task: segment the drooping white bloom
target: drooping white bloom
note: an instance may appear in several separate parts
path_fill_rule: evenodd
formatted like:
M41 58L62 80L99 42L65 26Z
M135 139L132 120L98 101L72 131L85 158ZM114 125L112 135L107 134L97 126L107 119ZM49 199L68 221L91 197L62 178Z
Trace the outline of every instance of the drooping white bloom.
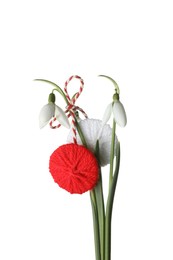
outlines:
M123 105L119 100L115 100L117 101L114 101L114 103L112 107L112 110L114 118L117 124L122 127L125 127L127 123L127 119L125 110Z
M66 127L66 128L70 128L70 125L67 117L63 110L58 106L54 103L53 102L49 102L49 103L42 107L42 108L39 115L39 124L40 128L42 128L46 125L47 125L50 120L54 117L56 117L56 118L60 124Z
M101 120L93 119L84 119L86 120L82 120L78 123L82 131L86 141L88 149L94 153L97 140L99 140L99 148L100 162L101 166L104 166L110 163L111 143L112 134L112 130L110 126L108 124L102 125L102 121ZM67 143L72 143L73 141L73 131L71 130L67 138ZM78 144L82 144L81 140L79 135L77 133L77 142ZM115 137L115 148L118 141L117 137ZM102 131L98 139L98 133L102 127Z
M125 110L123 104L118 100L116 100L114 101L108 105L103 116L102 124L105 125L108 121L109 120L112 113L116 123L121 127L125 127L126 123L127 123L127 119Z

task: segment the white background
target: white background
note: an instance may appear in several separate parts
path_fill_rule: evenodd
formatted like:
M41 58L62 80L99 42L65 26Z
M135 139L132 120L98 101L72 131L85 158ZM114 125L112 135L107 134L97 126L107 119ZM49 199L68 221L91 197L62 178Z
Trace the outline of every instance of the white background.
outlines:
M68 131L63 128L54 131L48 128L40 130L38 126L38 115L41 108L46 103L51 86L32 81L36 78L44 78L55 82L62 87L69 76L77 74L84 78L85 88L77 103L86 111L91 118L101 118L105 107L111 100L113 88L110 82L96 76L100 74L109 75L117 81L121 90L121 100L126 108L128 119L127 127L123 129L117 128L117 134L120 140L122 152L120 174L116 194L113 216L112 260L154 260L173 260L172 242L173 238L173 161L172 157L173 151L172 95L173 83L172 71L173 67L173 15L172 0L157 0L78 1L57 0L41 1L1 1L0 5L0 115L1 121L0 148L1 152L0 175L0 259L5 260L17 259L21 260L90 259L94 259L94 251L91 210L88 192L81 196L68 194L54 183L48 171L49 156L58 146L66 142ZM58 97L59 105L64 106L63 101ZM71 89L71 94L76 91Z

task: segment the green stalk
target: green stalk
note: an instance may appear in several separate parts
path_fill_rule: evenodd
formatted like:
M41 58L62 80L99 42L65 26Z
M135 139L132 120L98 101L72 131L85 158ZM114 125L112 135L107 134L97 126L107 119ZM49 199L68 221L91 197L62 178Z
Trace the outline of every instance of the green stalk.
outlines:
M51 81L43 79L35 79L35 81L38 81L45 82L55 87L56 88L52 90L54 91L55 90L59 92L64 99L67 104L68 104L68 101L64 92L63 91L58 85Z
M96 199L98 215L99 229L100 247L101 259L104 260L104 256L105 238L105 212L104 199L103 195L102 178L101 168L100 166L99 173L99 180L95 188L94 188ZM95 154L100 165L99 158L99 141L97 141L96 145Z
M113 84L115 88L115 91L119 94L120 93L120 89L119 89L118 85L115 80L108 76L104 75L100 75L98 76L104 77L110 80Z
M105 260L111 260L111 224L112 214L113 204L115 192L117 182L118 178L119 169L120 163L120 145L118 142L116 152L116 167L114 172L114 176L113 177L111 186L109 191L107 203L106 212L105 229Z
M110 190L112 182L113 176L114 161L115 149L115 134L116 126L115 119L113 119L112 134L111 148L110 163L110 168L109 183L109 190Z
M93 218L93 222L94 236L95 250L96 260L103 260L101 257L101 251L100 234L99 215L100 209L98 213L98 207L97 203L101 204L100 203L100 199L98 193L98 191L95 192L95 188L94 190L90 191L90 196L92 211ZM87 147L87 144L85 138L77 120L76 121L76 127L79 135L84 146ZM96 144L96 153L98 157L98 149ZM103 237L103 230L102 232L101 231ZM100 183L100 180L99 181Z

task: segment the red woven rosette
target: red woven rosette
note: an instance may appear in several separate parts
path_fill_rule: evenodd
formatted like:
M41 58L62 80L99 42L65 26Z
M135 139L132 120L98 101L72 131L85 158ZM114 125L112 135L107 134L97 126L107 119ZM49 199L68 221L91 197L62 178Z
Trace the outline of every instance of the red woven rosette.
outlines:
M88 150L88 149L81 145L71 143L67 144L61 146L54 151L50 157L49 165L49 169L52 176L55 182L62 188L73 194L73 193L80 194L93 189L96 185L99 177L99 168L97 160L92 152Z

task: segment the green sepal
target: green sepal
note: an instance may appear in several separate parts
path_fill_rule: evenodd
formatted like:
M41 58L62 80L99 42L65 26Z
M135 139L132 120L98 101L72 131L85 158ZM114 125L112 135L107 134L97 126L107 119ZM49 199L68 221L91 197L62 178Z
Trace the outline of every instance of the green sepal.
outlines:
M116 92L113 96L113 100L114 102L119 100L119 94L117 93Z
M50 102L55 103L55 100L56 98L54 93L50 93L48 99L49 104Z

